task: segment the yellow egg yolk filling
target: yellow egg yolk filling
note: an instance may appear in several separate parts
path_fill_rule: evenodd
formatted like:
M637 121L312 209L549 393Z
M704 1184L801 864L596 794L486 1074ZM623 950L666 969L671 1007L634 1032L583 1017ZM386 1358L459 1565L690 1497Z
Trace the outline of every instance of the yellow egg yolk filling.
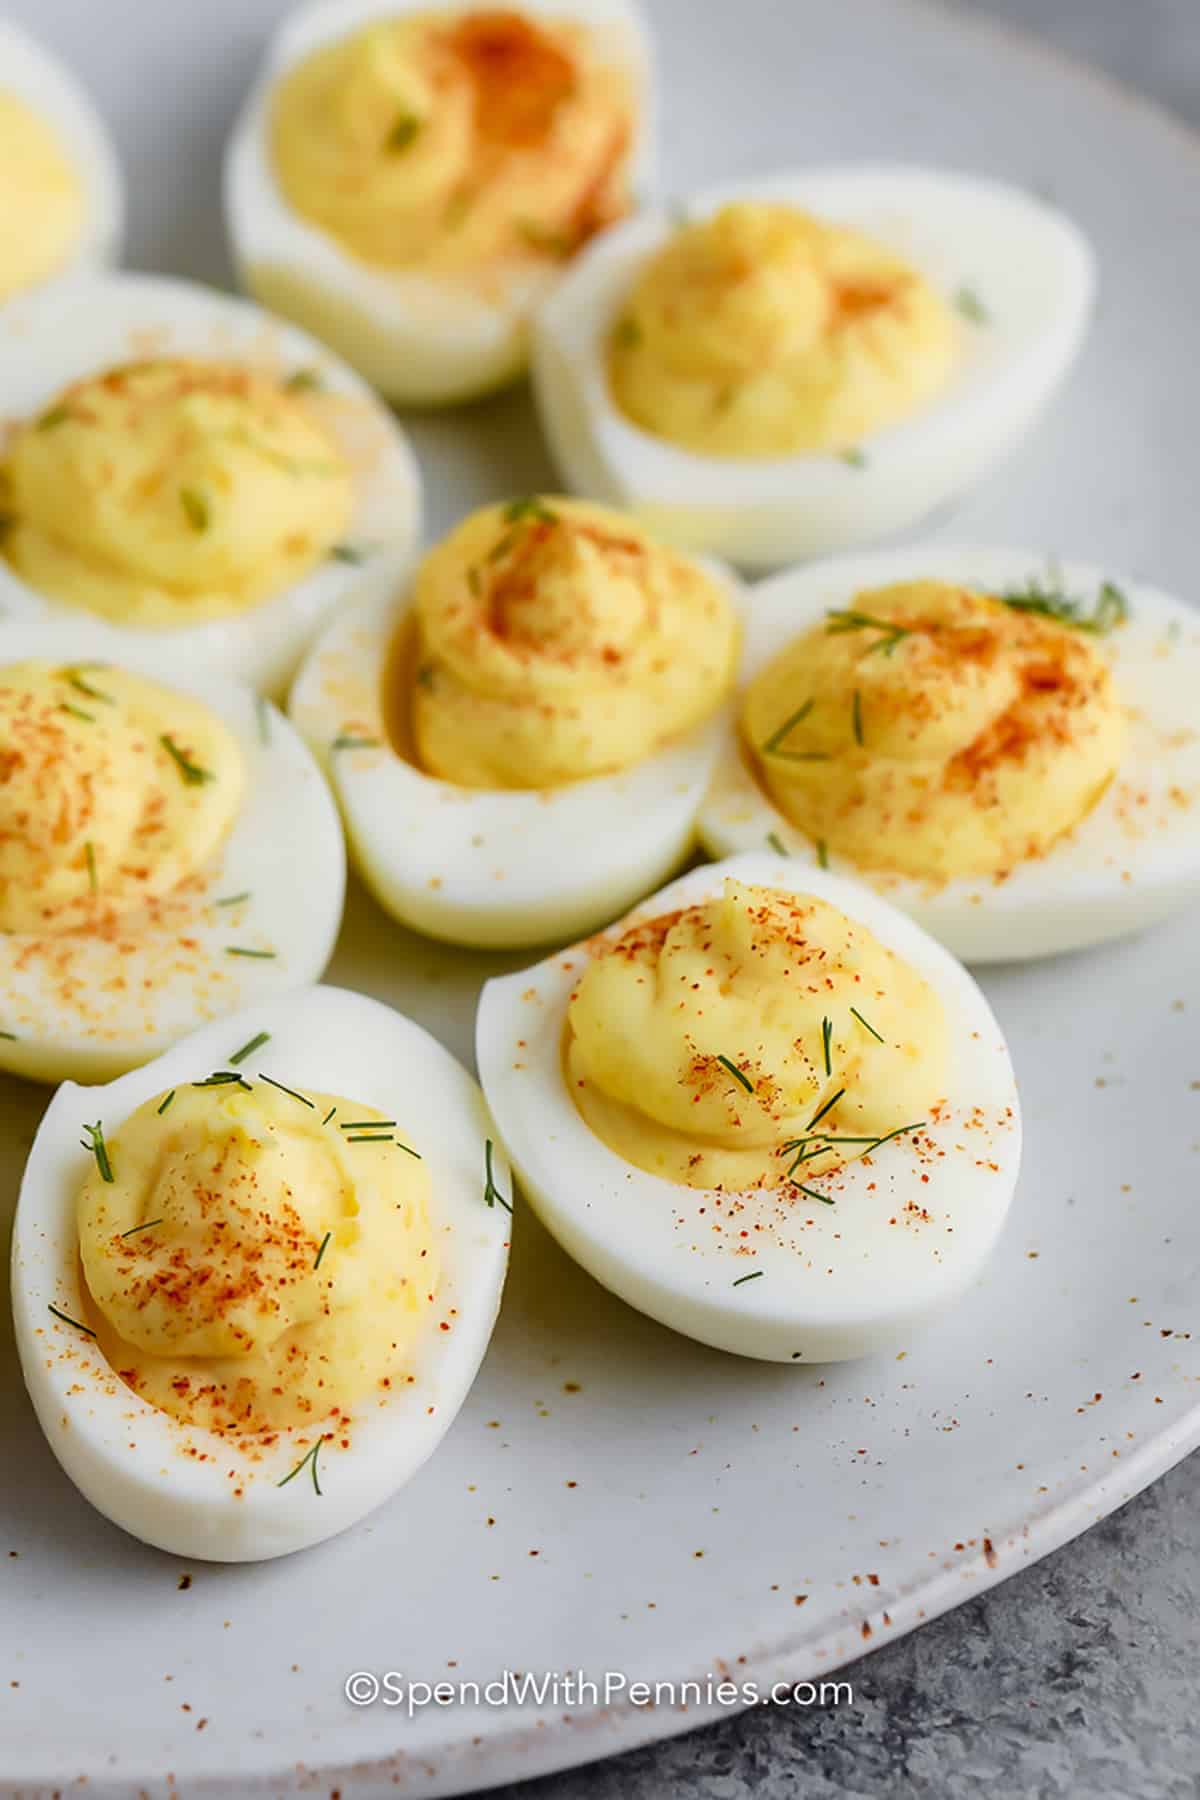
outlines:
M352 515L353 493L349 465L306 394L242 366L186 359L165 359L120 367L78 382L12 434L0 465L1 552L28 586L68 604L133 626L172 627L243 611L295 585L330 555Z
M317 1422L404 1382L408 1355L429 1316L437 1285L438 1261L429 1218L429 1179L424 1163L374 1108L338 1096L282 1091L248 1072L244 1077L180 1088L145 1101L101 1146L78 1196L77 1219L89 1321L111 1366L142 1399L192 1426L243 1433L267 1432Z
M853 449L860 439L915 412L942 390L959 356L960 330L944 300L918 272L889 250L859 232L826 223L785 205L747 202L727 205L707 220L681 227L643 269L615 325L609 347L609 376L616 405L635 425L702 456L766 458Z
M565 1045L566 1080L577 1108L593 1132L626 1161L669 1182L705 1189L796 1188L924 1124L944 1090L946 1027L941 1001L921 977L866 929L824 902L727 880L721 896L633 926L591 962L570 1000Z
M416 656L409 661L411 733L419 766L445 780L473 788L542 788L618 770L645 758L713 714L732 685L739 635L736 614L725 588L694 564L651 541L626 515L593 505L554 498L485 509L471 516L423 561L416 583Z
M283 78L274 100L271 138L276 176L290 206L364 263L386 270L410 269L462 276L514 261L555 261L569 255L593 233L629 209L628 164L634 134L636 97L630 72L611 61L598 37L580 24L497 11L417 13L373 25L313 53Z
M69 259L81 236L84 218L84 195L78 172L69 159L56 131L18 96L0 88L0 299L56 275Z
M998 598L939 582L918 580L860 594L786 648L748 688L741 713L745 743L767 792L787 818L816 841L867 869L891 870L934 881L1004 873L1047 851L1091 810L1113 776L1122 751L1124 720L1108 664L1093 637L1048 617L1011 607Z
M115 667L29 662L0 667L0 932L43 934L94 929L170 892L202 869L220 847L237 816L245 783L240 747L224 723L200 702Z

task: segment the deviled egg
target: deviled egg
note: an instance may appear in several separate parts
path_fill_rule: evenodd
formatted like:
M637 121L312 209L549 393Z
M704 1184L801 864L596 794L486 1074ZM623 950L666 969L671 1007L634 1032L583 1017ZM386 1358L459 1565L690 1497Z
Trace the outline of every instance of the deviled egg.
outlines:
M1056 565L1025 551L927 547L882 552L790 572L757 587L747 640L737 738L730 742L702 812L701 837L715 856L767 846L856 875L908 912L957 954L976 963L1035 957L1081 947L1151 925L1200 893L1200 735L1195 724L1200 683L1200 621L1194 609L1156 590L1081 564Z
M13 1239L12 1288L17 1341L28 1390L49 1443L69 1476L99 1510L134 1536L177 1555L235 1562L269 1558L319 1542L354 1523L399 1488L429 1458L465 1400L491 1335L506 1271L510 1209L508 1169L492 1144L479 1088L426 1032L380 1003L343 990L319 987L275 998L196 1033L149 1066L101 1088L62 1087L43 1118L22 1182Z
M0 385L8 430L0 446L0 615L26 619L64 614L103 617L132 646L154 646L183 665L216 669L276 694L286 684L311 633L341 604L373 560L395 568L410 552L418 532L419 477L407 440L364 384L310 339L247 304L196 285L141 275L113 275L70 284L36 300L12 303L0 316Z
M477 1058L485 1093L524 1192L563 1247L605 1286L651 1317L699 1341L751 1357L794 1362L841 1360L904 1343L922 1322L955 1300L978 1275L1002 1227L1017 1179L1021 1132L1016 1088L1003 1036L972 977L917 926L863 886L763 851L691 871L593 940L483 988L477 1022Z
M320 977L333 948L342 914L346 862L339 820L320 771L287 720L245 687L180 666L171 650L135 647L97 623L35 622L0 626L0 1067L37 1080L100 1080L148 1060L203 1021Z
M12 23L0 17L0 306L17 294L44 287L49 282L116 261L123 232L124 194L118 162L107 129L84 90L61 61Z
M578 501L532 497L473 513L424 559L411 583L384 581L342 614L313 648L292 691L290 715L330 773L355 860L368 886L395 917L430 936L477 947L520 947L572 935L609 919L677 866L694 841L695 819L719 751L740 640L736 586L728 574L658 545L627 516Z
M391 400L406 404L442 404L470 398L513 379L526 365L530 311L592 234L627 212L648 173L651 150L650 47L634 0L530 0L502 10L425 0L320 0L289 15L273 43L231 139L225 171L226 216L240 278L263 302L331 343Z
M645 215L606 232L567 275L539 313L532 366L542 420L563 477L570 487L631 508L649 527L683 546L757 568L861 544L910 525L972 484L1029 431L1069 368L1083 338L1095 285L1091 250L1074 224L1027 193L981 178L888 165L863 165L779 175L709 192L688 203L681 218Z

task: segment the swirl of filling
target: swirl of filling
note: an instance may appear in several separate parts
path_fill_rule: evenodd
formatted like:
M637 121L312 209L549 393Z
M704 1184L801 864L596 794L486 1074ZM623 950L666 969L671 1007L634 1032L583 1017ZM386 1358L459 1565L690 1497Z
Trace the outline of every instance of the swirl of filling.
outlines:
M925 980L863 927L823 901L728 881L718 897L634 926L591 961L569 1002L565 1054L568 1085L578 1109L593 1132L629 1163L677 1184L729 1191L804 1182L866 1154L905 1130L925 1123L944 1088L946 1027L942 1005Z
M691 561L653 543L626 515L582 502L528 500L475 513L427 557L417 577L416 595L418 654L409 710L417 760L429 773L470 788L539 788L605 773L636 763L713 714L731 686L738 643L737 617L725 588Z
M312 1105L252 1077L158 1094L138 1108L104 1144L78 1195L77 1221L90 1318L112 1368L145 1400L189 1424L220 1430L267 1431L319 1420L395 1383L429 1312L437 1284L437 1253L429 1221L429 1178L423 1161L400 1148L375 1110L337 1096L306 1094ZM380 1138L365 1156L337 1120L352 1120Z
M242 610L292 586L329 555L352 514L352 484L347 462L305 396L242 366L186 359L166 359L120 367L78 382L12 436L0 469L0 507L7 522L1 548L18 576L39 592L124 623L154 627L178 625Z
M237 816L245 781L240 747L221 720L199 702L116 668L27 662L0 668L0 931L46 934L87 928L170 891L203 867L222 843Z
M853 448L861 438L917 411L944 386L957 359L960 333L946 303L921 275L889 250L856 231L828 224L785 205L743 201L725 206L709 219L680 228L644 267L613 330L608 363L613 394L619 409L644 430L702 455L765 458Z
M628 172L637 101L632 75L612 59L598 35L578 23L528 19L515 11L417 13L375 24L312 54L284 77L275 96L271 132L275 172L290 206L368 265L470 276L504 261L557 261L573 253L590 235L629 209Z
M744 699L741 729L764 786L784 814L811 837L868 869L893 870L932 880L1005 873L1024 860L1042 855L1090 811L1113 777L1122 749L1124 721L1108 663L1093 638L1056 620L941 581L917 581L863 593L792 643L751 684Z

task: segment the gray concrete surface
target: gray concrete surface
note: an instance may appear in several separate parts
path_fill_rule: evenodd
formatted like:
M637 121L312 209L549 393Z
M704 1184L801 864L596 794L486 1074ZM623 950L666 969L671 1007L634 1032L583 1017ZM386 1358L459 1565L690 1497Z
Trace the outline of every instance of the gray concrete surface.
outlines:
M997 1800L1194 1800L1200 1789L1200 1453L1083 1537L1025 1573L846 1671L856 1693L853 1707L821 1713L765 1708L624 1757L502 1790L505 1800L654 1800L677 1795L693 1800L833 1800L833 1796L932 1796L960 1800L985 1792ZM1200 0L947 0L947 10L977 11L1033 34L1148 94L1200 129Z

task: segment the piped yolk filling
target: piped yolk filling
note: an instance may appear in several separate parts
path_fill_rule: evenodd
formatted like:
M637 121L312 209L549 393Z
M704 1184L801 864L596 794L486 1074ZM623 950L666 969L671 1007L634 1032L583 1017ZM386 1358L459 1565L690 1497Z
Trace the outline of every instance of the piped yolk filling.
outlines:
M173 890L203 869L224 841L236 819L245 783L241 749L223 722L201 703L110 665L30 662L0 667L0 932L43 934L93 929Z
M1043 855L1090 811L1111 780L1121 755L1125 724L1107 660L1093 636L985 594L926 580L862 593L788 646L748 688L741 717L745 745L765 789L786 817L817 842L863 867L940 881L962 876L1003 875L1025 860Z
M681 227L643 269L614 326L609 346L609 375L614 398L622 413L649 433L704 456L763 458L854 449L861 439L918 411L944 387L958 359L961 333L945 301L919 273L888 249L856 231L826 223L786 205L746 202L728 205L707 220Z
M184 625L245 610L292 587L328 558L351 518L354 494L348 460L319 416L320 398L238 365L185 359L163 359L125 366L79 381L10 437L0 468L1 551L24 582L43 594L122 623L156 628Z
M624 1160L669 1182L705 1189L800 1188L926 1123L945 1086L946 1024L940 1000L921 976L862 926L824 902L727 880L721 896L634 926L590 963L569 1002L565 1047L566 1080L576 1106L591 1130Z
M0 300L54 276L67 264L80 238L84 220L84 195L79 175L54 128L14 93L0 89Z
M470 276L506 263L559 261L629 208L628 168L637 101L631 73L612 59L598 35L576 22L532 19L512 10L418 13L376 24L312 53L283 79L274 99L270 138L276 175L290 205L363 262L386 270L412 269Z
M654 544L625 515L583 502L529 499L475 513L425 559L416 582L416 654L408 664L408 712L415 759L428 773L469 788L544 788L618 770L643 759L714 713L732 684L738 641L737 619L725 588L695 565Z
M429 1218L429 1177L419 1154L376 1109L336 1096L276 1088L256 1076L251 1063L244 1076L190 1085L147 1100L106 1140L78 1195L77 1220L89 1320L110 1365L142 1399L189 1425L241 1434L271 1432L348 1414L369 1396L379 1399L405 1380L413 1347L427 1323L437 1286L438 1261Z

